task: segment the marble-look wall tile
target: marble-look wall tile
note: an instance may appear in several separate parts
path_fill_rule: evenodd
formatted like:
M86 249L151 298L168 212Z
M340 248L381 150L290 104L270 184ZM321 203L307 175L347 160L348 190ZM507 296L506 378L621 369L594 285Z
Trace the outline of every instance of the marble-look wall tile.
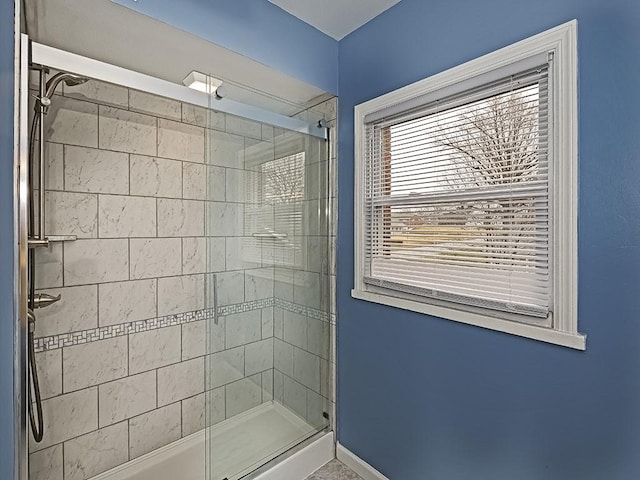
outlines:
M324 236L309 236L307 239L307 267L310 272L328 273L329 262L328 261L328 239Z
M130 281L102 284L98 286L99 310L99 323L101 327L157 317L156 304L156 290L157 286L155 278L147 280Z
M199 127L162 119L158 119L158 156L165 158L202 163L204 162L204 148L205 144L204 129Z
M44 290L43 292L55 296L60 295L62 299L48 307L37 311L36 332L37 337L55 335L89 329L97 327L97 288L94 284L85 286L71 287Z
M162 316L199 310L204 308L204 275L187 275L183 276L162 278L158 279L158 315Z
M257 203L259 200L256 195L257 193L256 189L258 186L257 173L246 170L241 170L229 168L226 171L225 189L226 195L225 199L227 202L246 203Z
M244 137L212 130L207 132L209 140L208 149L208 157L212 165L235 168L243 168L244 164Z
M124 336L63 348L63 388L65 392L77 390L100 384L126 376L128 371L127 359L128 351L127 337Z
M63 480L63 448L62 444L56 445L29 455L29 480Z
M158 369L157 374L158 406L163 406L198 394L204 392L204 356L186 361Z
M274 296L274 273L273 268L263 268L259 269L245 270L245 300L247 301L270 298Z
M181 102L140 91L131 89L129 92L129 109L135 111L159 117L163 117L180 121L182 116L181 109Z
M162 237L200 237L204 235L204 225L205 221L204 206L204 202L191 200L158 199L158 235Z
M260 341L245 345L245 375L249 376L273 368L273 338Z
M329 361L325 360L320 360L320 393L324 398L329 398L330 388L330 370Z
M263 402L267 402L272 401L274 397L273 382L273 376L274 370L270 369L262 373L262 397Z
M47 248L38 248L35 253L36 272L35 287L38 289L45 289L56 287L61 287L63 284L63 253L62 255L63 246L60 242L56 244L52 244Z
M156 200L152 198L125 196L100 195L98 213L100 238L119 238L152 237L156 236Z
M226 126L226 131L229 133L240 135L253 138L260 140L262 137L262 127L260 123L240 117L233 115L227 115Z
M301 384L297 382L288 376L284 374L284 390L283 394L284 398L284 404L301 417L306 419L307 413L307 394L306 396L307 389Z
M183 198L190 199L214 201L225 201L225 168L201 164L184 162L183 165Z
M307 318L307 349L308 351L325 359L329 359L330 341L330 336L329 323L311 318Z
M225 271L225 256L226 258L225 248L226 242L224 237L208 237L206 240L207 246L206 261L207 271L213 273Z
M62 394L62 350L58 349L57 350L45 351L35 354L41 397L43 400Z
M65 145L64 150L64 183L66 191L94 193L129 194L129 154L89 148Z
M156 142L157 130L157 119L151 116L110 107L100 106L99 143L101 149L125 152L136 154L155 156L157 152Z
M156 371L152 370L147 372L131 376L107 383L99 386L99 425L102 427L122 421L152 410L157 407L157 396Z
M273 391L274 399L280 403L284 404L284 374L276 369L274 369L273 376Z
M130 459L136 458L149 452L168 444L181 438L181 407L180 403L175 403L147 413L129 420L129 443Z
M307 349L307 319L305 316L285 310L284 313L284 340L289 343L303 349Z
M207 357L207 376L206 389L212 389L244 378L244 364L245 356L244 347L235 348L212 354Z
M98 147L98 107L96 104L80 101L75 99L60 97L56 97L52 101L49 112L45 117L45 139L51 142L90 147Z
M183 183L183 198L188 199L203 200L207 200L207 175L206 177L207 166L203 164L184 162L182 179Z
M128 107L128 88L92 79L88 82L74 86L63 85L64 96L92 102L126 108Z
M64 243L64 278L66 286L100 283L127 280L129 276L128 242L125 238L121 240L80 240Z
M293 351L294 347L290 344L282 341L282 340L275 338L274 341L274 368L287 375L293 377Z
M160 239L130 239L131 279L138 279L180 275L182 272L182 263L181 254L182 246L180 238L167 239L164 238Z
M207 173L206 200L211 201L217 201L224 202L226 197L226 168L210 165L209 165L207 167Z
M46 141L45 144L45 166L46 170L45 185L45 190L64 190L64 146L61 144L53 143ZM34 181L33 183L37 188L39 185L39 172L37 168L33 172ZM39 142L36 140L34 147L35 151L39 153Z
M316 356L298 348L294 348L294 359L293 378L300 383L309 388L317 392L320 392L320 357Z
M319 309L321 304L321 294L320 274L306 271L294 271L294 302L298 304L317 309Z
M84 435L64 443L64 458L65 480L84 480L126 462L128 458L128 422L122 422Z
M180 198L182 195L182 162L171 160L135 155L131 155L130 179L131 183L131 194L135 195L159 197Z
M245 138L245 144L244 167L235 165L229 165L232 167L261 172L264 164L272 161L276 158L281 158L287 155L282 155L278 157L274 157L275 151L273 140L263 141L249 138Z
M206 217L208 219L207 228L207 235L214 236L219 236L232 237L242 236L244 231L244 209L242 204L233 203L207 202Z
M306 418L308 423L316 429L320 429L327 425L328 420L324 418L323 413L328 410L329 401L321 396L317 393L311 390L307 389L307 414Z
M225 344L226 318L218 316L217 321L206 321L207 353L215 353L223 350L227 348Z
M129 337L129 375L166 366L181 361L181 342L176 340L180 340L181 330L180 325L132 334Z
M205 392L206 403L205 404L206 409L205 420L208 426L214 425L226 419L225 387L221 387L215 389L209 390Z
M182 238L183 274L192 274L205 273L207 270L206 260L207 256L207 238Z
M36 443L31 435L29 447L31 452L38 451L97 429L98 425L98 416L97 411L98 407L97 386L75 392L51 398L43 401L44 435L41 443Z
M261 313L260 309L226 316L226 348L231 348L260 340L261 338Z
M289 301L293 301L293 270L284 268L277 268L276 266L274 274L275 281L274 288L274 293L275 297L280 299Z
M236 382L230 384L225 387L226 393L226 416L229 418L262 404L262 398L261 375L254 376L245 378Z
M46 231L47 235L75 235L79 238L97 238L97 196L88 194L60 192L47 192L45 205L46 219Z
M217 294L218 306L230 305L244 302L244 272L240 271L238 272L227 272L217 273L216 276Z
M274 333L274 315L273 306L268 308L264 308L261 310L262 330L262 338L264 339L273 337Z
M240 238L234 237L232 238L226 238L226 247L225 252L226 270L241 270L261 267L261 249L260 240L252 237L244 237Z
M284 313L283 309L274 306L274 336L284 341Z
M202 393L181 401L182 427L182 437L184 437L201 430L205 427L205 408L208 408L205 404L205 394Z
M182 120L184 123L188 123L202 127L221 131L225 131L226 118L226 114L224 113L188 104L183 104L183 115ZM208 136L208 132L204 134Z
M207 331L206 320L202 320L181 325L182 331L182 361L199 357L205 355L207 352Z

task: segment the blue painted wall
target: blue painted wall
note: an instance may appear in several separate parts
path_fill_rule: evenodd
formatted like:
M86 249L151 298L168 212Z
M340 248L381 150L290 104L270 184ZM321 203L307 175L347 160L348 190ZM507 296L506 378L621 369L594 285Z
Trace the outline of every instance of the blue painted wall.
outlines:
M640 478L640 6L638 0L405 0L340 42L339 83L340 105L338 284L339 336L338 351L339 441L393 480L508 480L583 479L631 480ZM353 283L353 106L362 102L570 20L578 18L580 99L579 329L588 335L586 353L355 300L349 296Z
M111 0L117 3L246 56L334 94L337 93L337 80L338 42L265 0L135 0Z
M13 479L14 455L13 357L13 337L14 323L13 300L13 282L14 278L13 265L13 171L14 111L14 0L0 0L0 411L0 478L8 480Z

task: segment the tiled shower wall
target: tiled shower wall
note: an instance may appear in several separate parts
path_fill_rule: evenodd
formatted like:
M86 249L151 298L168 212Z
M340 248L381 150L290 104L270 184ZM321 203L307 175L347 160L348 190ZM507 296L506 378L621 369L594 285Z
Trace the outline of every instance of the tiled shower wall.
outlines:
M274 395L276 399L303 417L316 428L331 423L335 428L335 353L336 317L335 284L336 260L335 250L336 230L336 190L327 186L335 185L335 178L330 178L330 173L335 175L337 158L337 100L336 97L317 103L296 116L312 124L324 117L330 130L330 149L310 158L305 167L303 222L302 232L304 236L300 250L305 253L287 265L276 264L274 324ZM276 206L276 225L278 216L278 206ZM327 187L330 198L326 199Z
M273 152L277 133L271 127L213 112L208 120L204 109L95 81L58 91L46 121L48 235L78 235L78 241L59 244L37 252L37 289L62 296L60 303L37 312L37 362L44 402L45 436L42 443L31 442L31 479L85 479L204 428L205 386L210 393L210 422L216 423L273 398L273 312L277 304L274 294L275 261L270 243L251 237L252 213L261 210L247 189L256 173L255 165L244 169L245 152ZM211 272L216 272L218 315L215 323L208 293L214 281ZM210 148L211 165L205 165L205 148ZM205 379L205 364L208 360L209 376Z

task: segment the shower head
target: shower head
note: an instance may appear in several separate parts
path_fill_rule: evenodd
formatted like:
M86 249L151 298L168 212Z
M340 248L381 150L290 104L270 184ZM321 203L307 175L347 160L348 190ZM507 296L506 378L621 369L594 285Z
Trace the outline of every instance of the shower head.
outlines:
M60 82L64 81L67 86L76 86L87 82L89 78L80 76L70 73L64 72L60 72L47 81L46 86L46 97L51 97L51 96Z

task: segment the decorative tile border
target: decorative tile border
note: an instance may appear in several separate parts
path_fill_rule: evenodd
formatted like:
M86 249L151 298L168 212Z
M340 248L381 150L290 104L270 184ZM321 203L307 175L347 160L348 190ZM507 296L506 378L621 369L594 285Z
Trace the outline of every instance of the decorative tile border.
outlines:
M34 339L35 345L35 351L39 352L88 343L106 339L168 327L208 319L214 319L213 309L204 309L191 312L182 313L149 319L113 325L69 333L37 338Z
M102 340L178 325L204 320L214 320L214 308L200 310L148 319L62 334L36 338L34 339L35 353L89 343ZM236 304L218 307L217 312L218 317L226 316L275 306L289 311L327 322L329 321L329 313L280 299L269 298L267 299L255 300Z
M217 312L218 316L225 316L233 314L241 313L258 309L272 307L274 304L274 298L268 298L266 299L256 300L225 306L218 307Z
M283 299L275 298L274 306L281 308L288 311L306 316L313 319L328 322L330 317L328 312L323 311L291 302Z

